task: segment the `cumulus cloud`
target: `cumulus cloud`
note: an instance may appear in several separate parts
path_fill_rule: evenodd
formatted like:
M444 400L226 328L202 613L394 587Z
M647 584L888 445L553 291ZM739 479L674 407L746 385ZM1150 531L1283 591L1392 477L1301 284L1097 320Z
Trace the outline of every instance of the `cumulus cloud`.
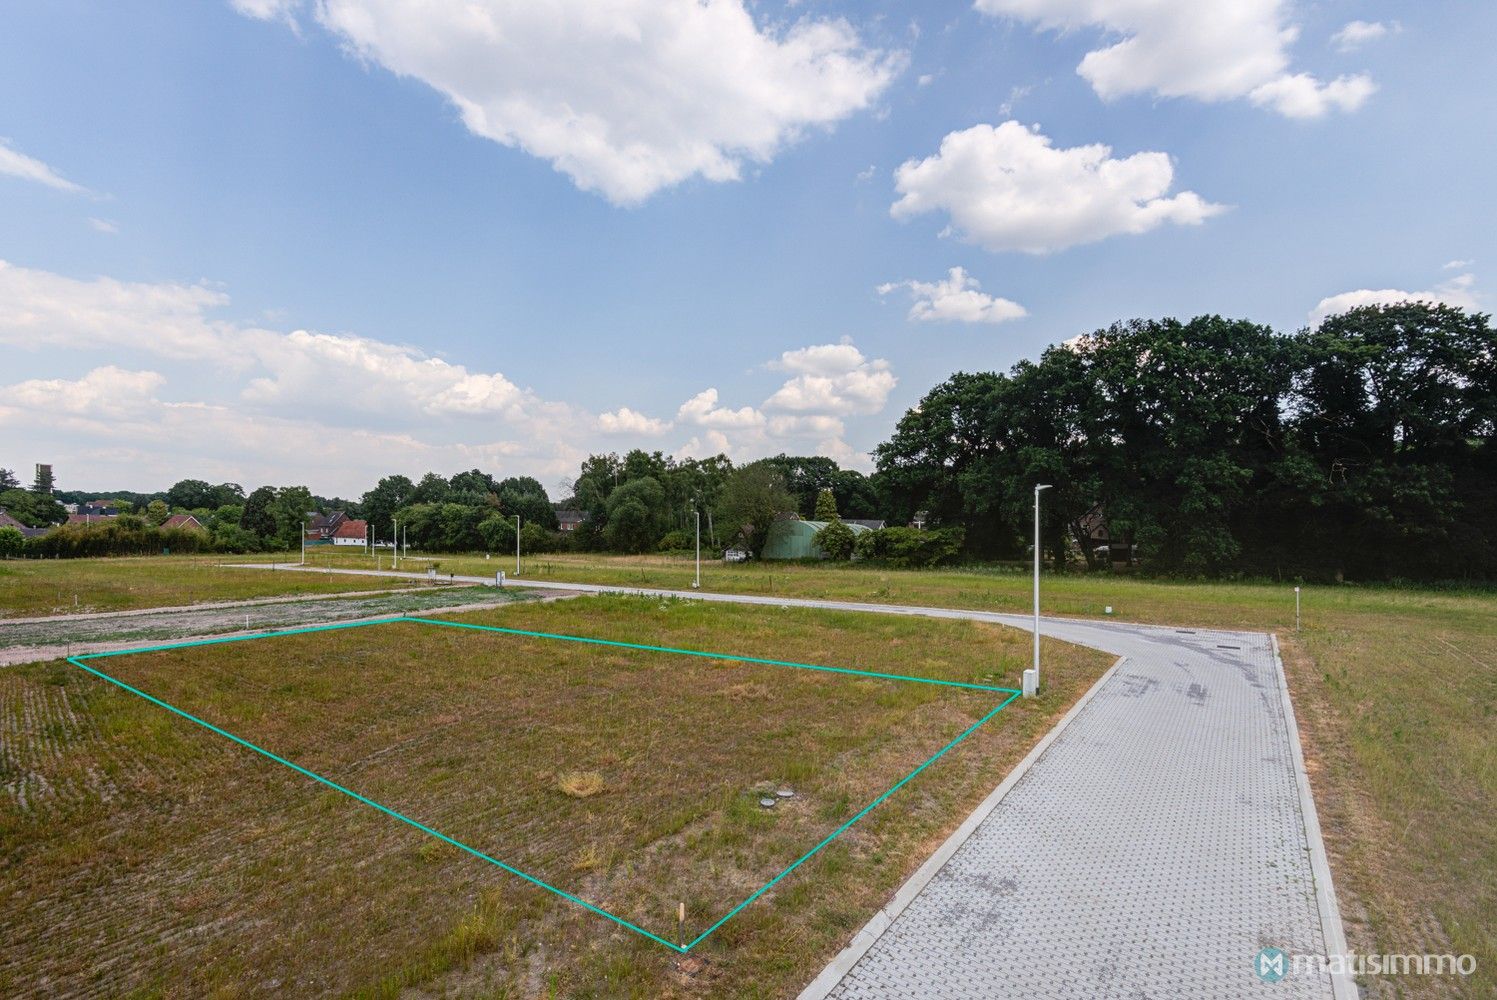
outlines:
M913 321L948 321L995 324L1029 315L1024 307L1011 300L983 293L977 280L960 267L952 267L945 280L930 283L911 280L881 284L876 290L882 296L902 288L910 291L915 298L907 317Z
M1292 117L1317 117L1331 110L1354 111L1376 88L1367 76L1344 76L1325 84L1305 73L1291 74L1287 50L1297 37L1299 29L1288 22L1288 0L1062 0L974 0L976 9L988 15L1009 17L1037 25L1040 29L1067 32L1090 28L1103 30L1110 44L1089 51L1076 69L1104 101L1142 92L1214 102L1244 97Z
M597 419L598 429L607 434L614 435L645 436L658 436L670 430L673 424L669 421L649 417L626 406L614 411L600 414Z
M1048 137L1013 120L995 127L983 124L945 135L935 156L903 163L894 174L900 198L891 208L892 217L902 220L931 211L946 211L952 222L943 235L953 233L993 251L1021 251L1040 255L1122 234L1141 234L1165 224L1196 225L1226 209L1188 191L1166 196L1173 183L1173 164L1164 152L1141 152L1116 160L1109 146L1098 144L1056 149Z
M815 346L783 353L772 367L796 374L765 401L764 408L825 415L872 414L882 409L898 381L886 360L869 360L851 343Z
M718 430L746 429L762 427L765 422L764 415L752 406L745 406L735 410L718 405L718 389L708 387L681 405L677 414L677 421L684 424Z
M1254 103L1271 107L1287 117L1305 119L1322 117L1331 109L1353 110L1364 102L1375 90L1375 86L1367 76L1340 77L1327 83L1322 83L1309 74L1282 75L1254 89L1249 96Z
M209 319L206 312L228 304L227 294L203 285L122 282L105 276L84 281L0 261L0 343L28 351L46 347L82 348L127 347L179 359L224 359L223 349L233 342L235 331L227 324Z
M374 477L396 469L416 474L431 469L453 472L468 468L519 469L552 481L574 471L585 453L569 442L484 440L455 442L425 439L410 433L330 426L294 411L282 414L251 414L232 404L162 399L167 379L158 372L103 366L75 379L35 379L0 387L0 439L20 439L50 458L69 480L85 488L133 483L149 489L186 477L260 484L308 483L319 492L354 494L371 486ZM308 450L308 442L336 442L336 446Z
M1350 52L1370 42L1378 40L1401 29L1397 21L1387 23L1352 20L1345 25L1333 35L1331 41L1339 51Z
M1474 275L1468 273L1456 276L1430 290L1413 292L1396 289L1359 289L1341 293L1324 298L1309 313L1311 324L1318 324L1326 318L1362 306L1391 304L1402 302L1421 301L1454 306L1469 310L1477 309L1479 304Z
M896 381L884 360L868 360L850 341L785 351L767 367L789 376L765 407L724 405L715 386L683 402L672 422L627 406L598 415L566 402L544 399L501 373L477 371L411 347L353 335L300 330L281 332L217 317L231 304L226 292L203 284L121 282L112 278L77 279L0 262L0 344L10 350L47 348L49 365L65 354L101 359L82 378L36 378L0 387L0 443L13 440L115 485L192 477L253 482L309 481L331 492L356 492L390 470L453 472L473 466L558 480L617 435L658 437L676 429L690 437L678 453L704 456L725 452L740 462L783 451L844 456L863 469L868 457L847 445L843 415L876 413ZM113 360L123 354L160 360L163 370ZM171 387L187 387L189 399L169 399Z
M314 7L317 20L362 59L430 86L450 99L471 133L543 158L585 190L596 191L618 204L635 204L664 188L697 176L712 181L739 180L745 164L765 164L810 128L827 127L873 104L906 62L904 54L869 48L845 20L806 16L785 27L758 25L743 0L613 0L607 4L584 0L489 0L436 4L417 0L323 0ZM288 18L294 5L276 0L235 0L250 16Z

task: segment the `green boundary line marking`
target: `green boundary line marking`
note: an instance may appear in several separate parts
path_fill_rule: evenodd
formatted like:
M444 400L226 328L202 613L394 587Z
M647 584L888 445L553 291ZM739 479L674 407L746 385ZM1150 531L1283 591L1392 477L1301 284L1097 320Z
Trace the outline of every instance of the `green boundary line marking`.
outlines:
M729 920L810 859L895 792L967 738L1021 695L1020 691L1002 687L906 676L777 660L514 629L416 617L392 616L373 620L306 627L213 639L188 641L67 657L67 661L84 671L389 816L678 953L686 954ZM895 681L919 683L1007 694L1002 702L889 788L811 849L684 946L674 943L443 833L128 684L83 662L87 660L387 624L401 621L463 629L801 669Z

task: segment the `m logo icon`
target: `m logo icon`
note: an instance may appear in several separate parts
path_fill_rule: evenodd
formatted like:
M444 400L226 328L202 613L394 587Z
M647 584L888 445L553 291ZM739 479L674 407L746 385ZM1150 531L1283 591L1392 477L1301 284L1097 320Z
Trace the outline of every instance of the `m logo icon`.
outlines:
M1254 970L1261 981L1272 983L1282 980L1288 971L1288 956L1282 949L1270 947L1260 950L1254 958Z

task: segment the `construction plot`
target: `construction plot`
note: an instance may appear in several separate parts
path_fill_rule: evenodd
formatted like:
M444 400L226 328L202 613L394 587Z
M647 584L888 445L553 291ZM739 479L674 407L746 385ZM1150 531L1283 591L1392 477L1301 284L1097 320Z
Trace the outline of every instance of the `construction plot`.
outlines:
M492 950L487 974L522 988L539 986L565 952L612 966L594 974L647 982L687 949L707 963L806 921L855 923L843 873L854 859L875 869L960 817L970 750L998 744L984 732L999 726L1022 644L984 626L857 621L850 642L845 621L792 613L709 610L680 604L605 599L441 622L409 620L95 658L30 671L19 733L49 733L49 749L22 760L23 740L6 733L8 769L20 775L4 846L20 877L0 923L0 986L83 994L154 986L186 977L205 990L228 985L324 994L418 981ZM706 654L682 640L746 635L757 654L767 630L779 634L782 657ZM592 625L582 642L553 634L552 628Z

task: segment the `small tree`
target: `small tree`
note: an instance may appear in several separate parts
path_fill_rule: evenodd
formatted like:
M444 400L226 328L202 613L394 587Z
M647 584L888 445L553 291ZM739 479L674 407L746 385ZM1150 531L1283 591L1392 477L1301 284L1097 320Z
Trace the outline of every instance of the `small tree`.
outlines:
M11 558L19 555L23 552L26 542L24 535L18 530L12 527L2 527L0 531L0 558Z
M831 488L825 488L819 491L815 504L813 519L817 521L833 522L839 519L835 496Z
M815 534L815 543L830 560L844 561L850 559L856 543L856 536L851 528L836 518L834 513L833 518ZM828 495L830 491L823 491L823 496ZM818 508L821 504L821 498L818 498Z
M20 482L13 470L0 468L0 491L19 488Z
M784 477L772 464L762 460L740 468L724 484L720 502L720 518L731 537L736 537L741 530L747 530L749 550L756 558L761 554L766 543L771 525L779 514L797 509L795 499L786 488Z
M162 499L153 500L147 505L146 512L146 517L152 524L159 525L163 523L170 515L170 508Z

